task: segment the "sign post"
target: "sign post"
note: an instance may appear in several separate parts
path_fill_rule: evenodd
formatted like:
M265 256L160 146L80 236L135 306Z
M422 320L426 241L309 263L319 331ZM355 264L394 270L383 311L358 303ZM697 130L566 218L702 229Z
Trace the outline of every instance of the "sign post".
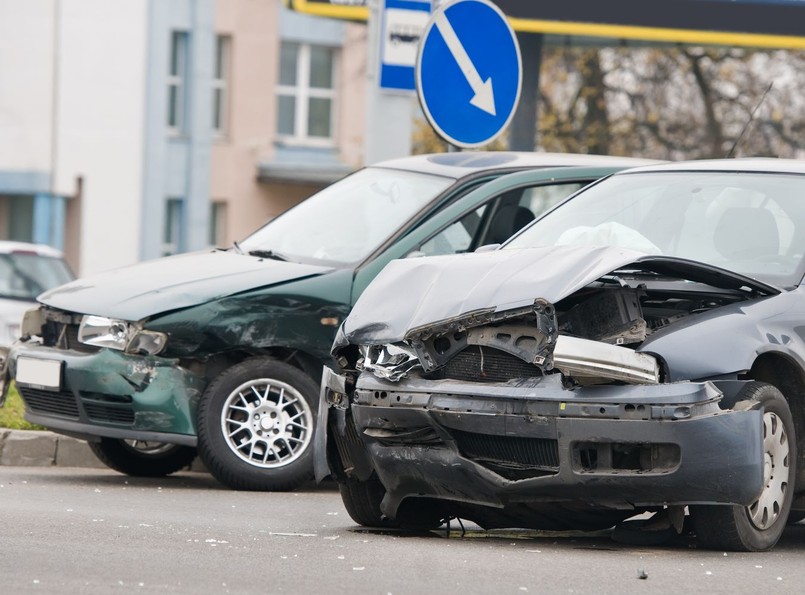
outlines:
M417 92L424 114L439 136L451 144L465 148L474 148L487 144L499 135L510 122L518 103L522 82L521 56L517 39L505 16L496 5L487 0L457 0L435 9L427 24L421 41L415 72Z

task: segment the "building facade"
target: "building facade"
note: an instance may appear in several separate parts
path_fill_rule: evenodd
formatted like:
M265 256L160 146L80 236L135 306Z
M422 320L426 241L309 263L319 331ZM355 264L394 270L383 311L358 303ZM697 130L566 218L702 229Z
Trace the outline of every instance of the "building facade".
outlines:
M0 0L0 238L45 243L64 250L69 262L81 276L168 254L230 244L324 185L358 167L361 161L365 47L365 27L288 12L278 0Z

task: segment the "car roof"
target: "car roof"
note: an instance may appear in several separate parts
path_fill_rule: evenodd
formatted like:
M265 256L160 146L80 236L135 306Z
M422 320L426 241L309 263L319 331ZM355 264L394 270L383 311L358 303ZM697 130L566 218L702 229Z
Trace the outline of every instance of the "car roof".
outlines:
M579 166L594 167L635 167L665 162L657 160L614 156L562 153L494 151L462 151L460 152L436 153L399 158L375 163L373 167L379 167L413 171L458 178L484 171L521 169L545 167Z
M9 254L22 252L27 253L34 253L41 256L59 258L63 258L63 253L55 248L46 245L33 243L13 241L0 241L0 254Z
M794 159L749 157L747 158L723 159L709 159L669 162L639 167L621 172L617 175L654 171L667 172L682 171L686 172L707 171L740 172L789 173L805 174L805 161Z

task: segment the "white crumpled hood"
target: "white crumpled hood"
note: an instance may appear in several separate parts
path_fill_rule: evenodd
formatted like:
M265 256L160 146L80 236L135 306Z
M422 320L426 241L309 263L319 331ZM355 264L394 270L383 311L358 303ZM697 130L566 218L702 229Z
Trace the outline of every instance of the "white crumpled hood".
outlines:
M639 263L641 268L661 274L705 283L718 287L744 290L753 295L770 295L780 293L779 289L736 273L691 260L644 253L619 247L566 245L547 247L496 250L492 252L395 260L388 264L363 293L341 328L337 343L344 341L355 344L388 343L402 340L410 330L438 323L481 310L505 311L530 305L537 299L555 303L603 276L627 265Z
M538 297L554 303L602 276L620 267L645 257L644 253L613 247L561 246L521 249L507 249L490 252L449 256L402 259L390 262L364 292L345 321L342 329L350 343L383 343L401 340L409 330L479 310L492 308L503 311L532 304Z

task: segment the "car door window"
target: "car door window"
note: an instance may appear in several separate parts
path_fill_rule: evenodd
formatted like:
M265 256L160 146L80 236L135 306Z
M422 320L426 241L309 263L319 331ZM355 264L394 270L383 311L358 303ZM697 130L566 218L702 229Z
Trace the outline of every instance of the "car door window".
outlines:
M485 204L454 222L432 237L420 246L420 252L427 256L461 253L468 251L479 228L488 205Z
M586 185L586 183L577 181L559 184L545 184L511 190L499 196L497 201L485 224L479 231L474 247L483 245L503 243L526 225L562 200Z
M487 202L441 230L420 246L419 251L426 256L430 256L468 252L484 244L502 243L535 218L588 183L575 181L566 183L548 184L514 189L490 198Z

